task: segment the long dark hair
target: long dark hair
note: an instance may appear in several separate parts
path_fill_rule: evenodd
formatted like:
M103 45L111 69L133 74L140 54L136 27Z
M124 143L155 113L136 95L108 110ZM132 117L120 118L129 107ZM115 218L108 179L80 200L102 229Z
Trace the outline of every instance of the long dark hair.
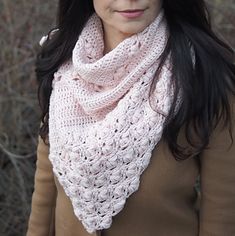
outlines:
M230 96L234 96L235 92L235 76L234 53L231 47L217 37L212 30L209 13L205 4L204 0L163 0L163 5L170 32L170 36L161 60L161 66L169 54L171 55L173 67L173 79L175 83L176 90L175 97L170 113L166 120L163 136L176 160L183 160L191 156L195 156L201 153L208 145L212 131L221 121L231 132L231 115ZM51 87L54 72L57 71L61 64L70 59L77 39L90 16L94 11L93 0L60 0L58 8L57 25L58 31L46 41L37 57L36 66L36 73L39 84L38 95L40 104L42 111L42 125L39 131L40 136L45 140L48 134L49 100L52 88ZM178 137L181 130L184 130L184 135L188 143L187 147L181 146L178 142ZM176 104L179 91L182 93L182 103L176 116L174 110Z

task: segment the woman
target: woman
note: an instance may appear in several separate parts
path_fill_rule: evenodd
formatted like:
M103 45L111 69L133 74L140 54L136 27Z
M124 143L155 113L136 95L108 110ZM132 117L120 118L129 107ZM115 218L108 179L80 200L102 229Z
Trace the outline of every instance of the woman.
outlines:
M211 29L207 10L203 0L80 0L60 0L57 31L53 31L44 43L37 61L36 70L39 83L39 100L42 110L42 122L38 147L38 157L32 208L27 236L86 236L91 235L114 236L206 236L212 235L225 236L235 235L235 146L232 141L234 134L234 120L235 68L232 62L234 55L232 49L215 35ZM201 198L195 188L195 182L200 175Z

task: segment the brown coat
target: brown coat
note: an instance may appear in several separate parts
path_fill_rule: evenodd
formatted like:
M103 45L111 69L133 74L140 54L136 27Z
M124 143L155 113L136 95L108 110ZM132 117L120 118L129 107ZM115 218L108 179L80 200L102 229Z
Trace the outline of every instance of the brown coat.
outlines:
M128 198L123 210L113 218L113 222L110 228L93 234L91 235L113 236L235 236L235 144L233 144L229 150L230 138L228 131L217 128L214 132L211 138L209 147L199 158L191 158L182 162L178 162L174 159L165 142L161 141L153 151L150 164L142 175L139 189ZM27 236L88 236L92 234L87 233L79 220L74 215L71 203L61 186L53 174L51 165L48 158L48 148L39 138L37 168L35 178L35 189L32 200L32 209L29 221ZM197 193L194 187L196 179L200 173L201 183L201 198ZM233 128L233 136L235 133Z

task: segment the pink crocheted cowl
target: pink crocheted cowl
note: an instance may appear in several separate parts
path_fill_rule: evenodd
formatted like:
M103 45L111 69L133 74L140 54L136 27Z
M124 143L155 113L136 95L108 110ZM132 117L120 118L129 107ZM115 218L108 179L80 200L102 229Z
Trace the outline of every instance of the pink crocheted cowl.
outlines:
M54 75L53 88L50 100L49 117L49 135L50 151L49 158L53 166L53 170L65 192L71 200L75 214L89 233L111 227L112 218L123 209L127 198L138 189L141 175L149 165L152 151L161 138L165 119L171 106L174 92L171 77L171 66L169 58L163 66L151 97L149 97L150 86L155 76L162 53L165 49L168 37L167 24L162 10L155 20L143 31L124 40L114 49L103 56L104 45L103 40L102 23L96 14L92 15L82 32L75 46L71 60L61 66Z

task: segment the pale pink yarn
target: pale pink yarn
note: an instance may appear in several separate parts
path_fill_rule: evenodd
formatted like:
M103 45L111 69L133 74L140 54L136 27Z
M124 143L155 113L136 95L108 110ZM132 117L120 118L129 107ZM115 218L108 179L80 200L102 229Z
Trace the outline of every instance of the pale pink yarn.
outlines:
M49 118L49 133L50 151L49 158L52 163L54 172L67 195L71 200L75 214L89 233L111 227L112 218L122 210L127 198L138 189L141 175L149 164L152 151L161 138L163 129L163 123L172 103L173 91L169 58L163 67L154 91L151 104L158 112L153 111L149 103L149 88L159 64L159 59L166 45L168 37L167 24L162 10L156 19L144 31L121 42L114 50L103 56L103 33L100 19L95 13L89 20L77 42L73 52L72 59L61 67L54 75L53 88L50 101Z

